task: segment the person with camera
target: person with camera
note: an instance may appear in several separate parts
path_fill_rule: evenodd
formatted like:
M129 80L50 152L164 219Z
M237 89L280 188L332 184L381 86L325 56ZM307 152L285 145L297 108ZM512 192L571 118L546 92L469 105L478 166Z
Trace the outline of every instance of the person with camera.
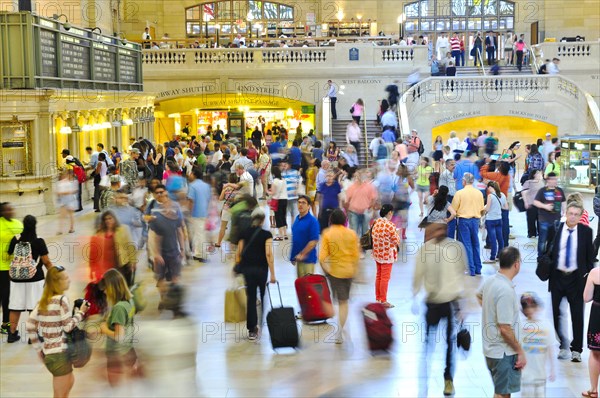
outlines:
M73 316L70 309L69 300L65 293L69 289L70 279L63 266L53 266L47 272L43 294L39 302L27 320L27 332L32 344L42 361L53 376L53 387L54 397L68 397L74 383L73 368L70 356L67 351L67 346L65 334L70 332L80 323L91 306L85 300L79 308L75 308ZM40 343L40 336L44 339Z

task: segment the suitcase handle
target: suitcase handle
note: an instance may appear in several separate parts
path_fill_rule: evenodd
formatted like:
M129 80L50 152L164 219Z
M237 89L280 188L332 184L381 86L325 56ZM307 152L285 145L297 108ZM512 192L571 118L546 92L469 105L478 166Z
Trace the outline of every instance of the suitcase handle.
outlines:
M270 290L270 286L269 288L270 283L268 281L267 284L267 290L271 307L272 308L274 308L273 305ZM277 280L276 282L278 289L280 299L281 307L282 308L283 308L283 304L282 299L279 282Z

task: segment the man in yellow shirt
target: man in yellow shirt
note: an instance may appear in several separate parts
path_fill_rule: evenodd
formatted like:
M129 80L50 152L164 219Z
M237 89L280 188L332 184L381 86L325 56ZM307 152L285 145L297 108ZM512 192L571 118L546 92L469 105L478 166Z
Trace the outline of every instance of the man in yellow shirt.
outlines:
M10 329L9 316L10 279L9 272L12 256L8 254L8 248L11 241L14 236L20 234L23 230L23 224L14 218L15 213L13 208L7 201L0 204L0 291L0 300L2 307L2 318L1 333L7 334Z
M468 172L463 174L462 180L464 188L456 192L452 202L452 206L457 213L456 217L458 221L458 240L464 245L466 252L471 276L480 275L482 266L480 256L480 247L478 233L479 223L484 207L484 200L482 192L473 187L474 179L474 175Z

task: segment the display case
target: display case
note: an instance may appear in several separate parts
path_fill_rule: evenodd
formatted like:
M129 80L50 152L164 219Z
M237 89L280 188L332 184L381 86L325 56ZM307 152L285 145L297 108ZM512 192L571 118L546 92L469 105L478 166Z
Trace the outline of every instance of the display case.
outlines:
M600 164L600 137L597 135L585 135L583 136L567 136L561 138L561 154L563 175L561 179L564 185L585 188L598 185Z
M370 34L371 23L367 21L368 22L357 22L359 21L343 22L333 21L328 23L328 30L329 36L341 37L348 36L369 36Z

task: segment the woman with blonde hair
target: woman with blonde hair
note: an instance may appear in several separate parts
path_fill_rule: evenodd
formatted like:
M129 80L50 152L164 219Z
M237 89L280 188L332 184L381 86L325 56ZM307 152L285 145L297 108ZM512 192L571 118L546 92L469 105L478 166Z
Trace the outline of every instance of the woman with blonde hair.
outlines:
M127 286L126 280L121 273L114 269L110 269L105 273L100 283L100 287L105 293L110 310L106 322L101 323L100 328L100 332L107 336L106 343L106 349L108 380L110 385L114 387L120 383L123 375L127 373L134 375L136 368L137 356L133 346L133 337L134 333L133 320L136 310L132 299L132 295Z
M266 200L266 197L268 189L268 183L271 172L271 168L272 164L271 159L269 155L269 149L265 144L260 151L260 155L258 160L258 164L260 179L263 189L263 196L259 199Z
M41 299L27 320L27 332L33 346L49 371L53 376L53 385L54 397L68 397L74 383L73 368L70 356L67 351L67 347L65 333L71 332L82 320L89 308L89 304L84 301L80 308L75 310L72 317L68 297L64 294L69 288L71 282L63 266L53 266L48 270L43 293ZM43 342L40 342L39 336L43 337Z
M163 145L158 144L156 148L156 154L151 152L151 162L153 166L153 176L162 180L164 171L164 162L165 160L163 151L164 151Z

